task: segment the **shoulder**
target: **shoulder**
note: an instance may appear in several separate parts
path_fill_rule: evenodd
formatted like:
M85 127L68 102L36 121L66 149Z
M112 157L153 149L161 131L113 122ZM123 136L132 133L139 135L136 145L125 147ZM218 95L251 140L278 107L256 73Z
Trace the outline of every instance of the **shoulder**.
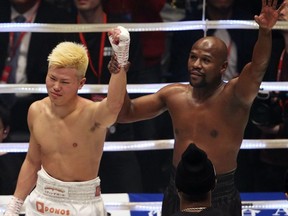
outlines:
M168 84L163 87L158 91L162 92L167 91L172 92L170 91L175 92L179 92L186 91L190 89L191 89L191 85L190 84L176 83L171 83L173 84Z
M89 118L91 118L91 114L93 114L99 110L100 109L102 109L98 107L102 105L100 104L104 104L103 101L106 101L106 98L105 98L101 101L93 101L79 96L78 99L78 103L77 110L78 108L78 113L82 115L82 117L87 116Z
M162 103L167 105L171 101L174 105L176 100L178 101L183 99L183 96L190 92L192 87L188 84L174 83L172 84L168 84L158 90L155 94L151 94L146 97L149 97L151 101L152 100L151 98L155 99L158 101L162 101Z
M50 102L48 98L47 97L41 100L38 100L32 103L29 108L29 112L27 113L31 113L31 112L33 113L39 111Z
M86 98L79 96L78 97L78 101L79 107L85 108L91 106L96 105L94 104L99 104L97 103L102 101L96 101L96 102ZM103 100L105 99L104 97Z
M226 89L233 88L237 83L239 79L239 77L236 77L232 79L226 82L225 82L223 90L225 91Z

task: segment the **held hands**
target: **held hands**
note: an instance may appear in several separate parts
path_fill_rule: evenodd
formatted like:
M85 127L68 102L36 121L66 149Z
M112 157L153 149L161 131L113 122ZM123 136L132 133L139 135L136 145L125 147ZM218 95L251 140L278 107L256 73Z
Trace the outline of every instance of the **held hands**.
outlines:
M121 26L117 26L119 27L115 28L108 32L108 36L112 47L116 57L117 61L120 66L121 67L125 66L128 62L129 55L130 37L128 30Z
M111 60L110 60L108 65L107 67L110 73L115 74L119 73L120 72L120 68L121 68L118 62L117 63L117 58L115 54L112 57L111 55ZM129 69L131 64L130 63L128 60L127 62L124 66L124 71L127 72L128 72Z
M280 12L283 8L285 6L285 2L282 3L278 9L276 9L278 0L262 0L262 7L260 15L255 15L254 18L256 22L260 27L264 29L271 30L276 23L278 19Z

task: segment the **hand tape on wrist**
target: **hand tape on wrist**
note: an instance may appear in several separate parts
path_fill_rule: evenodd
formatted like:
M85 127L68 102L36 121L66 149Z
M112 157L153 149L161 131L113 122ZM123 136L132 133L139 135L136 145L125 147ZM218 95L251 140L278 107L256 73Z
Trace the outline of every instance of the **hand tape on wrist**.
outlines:
M22 205L23 205L24 201L14 196L13 196L8 205L6 210L4 214L4 216L18 216L20 214Z
M116 56L117 60L120 66L124 66L128 63L129 53L130 39L130 35L128 31L124 27L120 26L116 27L121 31L119 38L119 42L118 44L114 44L113 41L113 37L109 35L109 39L113 50Z

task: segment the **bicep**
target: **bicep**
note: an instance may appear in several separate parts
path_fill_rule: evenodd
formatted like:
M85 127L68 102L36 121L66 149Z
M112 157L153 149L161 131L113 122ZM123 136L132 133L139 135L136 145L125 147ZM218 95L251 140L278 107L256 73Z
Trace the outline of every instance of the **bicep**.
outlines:
M29 162L29 164L31 164L36 167L40 167L41 163L41 150L40 146L35 139L32 132L31 134L30 132L30 136L28 149L26 157L26 161L27 159Z
M100 102L95 102L91 107L90 105L90 109L92 109L92 113L93 113L92 119L94 122L98 122L103 128L106 128L114 124L115 123L117 118L118 112L113 112L113 110L109 109L107 103L107 98L105 98Z
M26 159L27 160L32 164L36 166L40 166L41 162L41 150L40 146L36 140L36 139L34 135L33 123L35 118L38 114L38 111L36 103L34 103L29 107L27 120L30 134L28 150L27 152Z
M252 63L248 63L243 69L239 77L231 82L235 82L235 96L240 99L243 103L250 104L252 104L253 101L257 95L261 84L262 78L257 72L255 73Z
M162 99L161 98L160 93L154 93L156 94L151 94L139 97L132 100L131 103L130 116L132 120L142 120L154 118L162 113L166 110L166 106Z

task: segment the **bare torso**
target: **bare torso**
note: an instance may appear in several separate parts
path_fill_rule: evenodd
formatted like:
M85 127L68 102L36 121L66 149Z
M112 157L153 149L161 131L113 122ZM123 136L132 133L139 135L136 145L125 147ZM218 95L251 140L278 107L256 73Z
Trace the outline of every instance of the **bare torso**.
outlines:
M174 131L175 142L173 159L173 163L176 168L182 154L190 143L194 143L205 151L215 166L217 174L221 174L236 169L237 163L237 155L241 145L245 128L248 120L249 112L249 107L242 104L231 94L233 86L229 85L222 85L215 94L201 101L196 101L192 96L192 87L189 85L178 85L178 88L173 87L165 91L162 97L165 102L172 119Z
M77 108L73 112L62 118L55 115L51 112L51 103L47 97L46 99L39 101L35 109L37 113L33 119L33 127L31 131L35 144L39 146L40 150L42 166L54 178L64 181L85 181L93 179L97 177L105 139L106 132L106 128L101 126L96 122L94 117L89 110L92 102L84 99L79 104Z

